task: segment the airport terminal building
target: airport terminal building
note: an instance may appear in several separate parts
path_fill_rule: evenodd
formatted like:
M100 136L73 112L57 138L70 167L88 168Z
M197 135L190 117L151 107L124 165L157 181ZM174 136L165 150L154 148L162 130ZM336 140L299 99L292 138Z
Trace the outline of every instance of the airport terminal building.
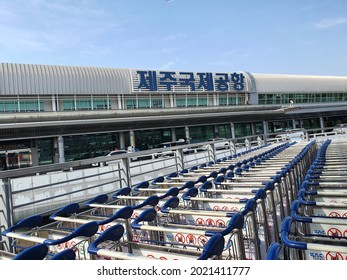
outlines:
M340 123L347 123L347 77L337 76L317 76L258 74L232 70L226 73L110 68L1 63L0 68L0 157L4 169L10 169L76 160L103 155L115 146L123 148L132 146L139 150L155 148L162 142L187 139L192 143L202 142L215 137L237 138L255 135L266 137L290 128L301 128L314 132L328 130Z

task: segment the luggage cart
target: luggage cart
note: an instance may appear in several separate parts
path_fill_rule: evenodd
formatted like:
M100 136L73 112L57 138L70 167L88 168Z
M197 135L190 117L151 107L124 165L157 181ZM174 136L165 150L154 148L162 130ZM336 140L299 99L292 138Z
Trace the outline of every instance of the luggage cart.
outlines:
M299 198L305 201L314 201L319 204L329 203L333 204L334 203L345 204L347 209L347 189L343 190L340 189L336 190L322 189L324 190L319 190L310 191L312 190L307 190L307 184L303 183L302 187L298 194L298 198Z
M281 237L282 242L284 249L285 258L289 260L345 260L347 257L347 243L344 241L340 241L335 239L325 240L325 242L318 242L311 238L299 235L297 230L298 224L292 217L288 216L284 220L282 224Z
M54 221L58 221L60 227L68 227L66 228L78 227L79 225L88 223L92 221L96 222L98 226L98 233L102 232L113 225L120 223L124 224L127 229L128 220L133 216L134 208L130 206L120 206L115 209L112 215L104 215L104 209L100 207L81 211L78 203L73 203L63 207L51 215L50 215L49 219Z
M88 248L88 252L93 255L98 259L136 260L148 260L152 259L165 260L191 260L195 259L199 260L216 259L220 259L223 251L225 241L223 235L217 233L210 238L202 250L190 251L191 250L173 248L164 244L151 244L139 243L133 244L133 248L131 253L127 251L121 241L120 241L123 235L124 228L120 225L115 225L100 235ZM189 244L185 245L189 247Z
M305 215L306 205L301 204L298 200L293 203L291 212L291 216L298 224L298 230L302 236L306 236L315 237L315 240L326 239L336 239L343 240L347 241L347 217L343 218L344 217L318 216L314 215L310 216Z
M282 244L278 242L275 242L271 244L266 254L265 260L285 260L284 251Z
M58 253L68 248L73 248L76 252L76 259L88 259L87 249L88 245L95 235L98 229L98 226L96 222L90 222L82 225L76 228L62 228L58 226L58 223L52 223L43 225L43 217L40 215L34 215L21 220L11 227L1 233L2 235L12 239L11 243L14 249L14 253L17 254L29 247L38 244L46 244L49 248L49 253L54 254Z
M8 252L0 252L1 255L0 260L74 260L76 259L76 255L75 251L71 248L66 249L60 252L55 254L49 253L49 249L47 245L43 244L37 244L30 247L24 248L21 252L17 254Z
M266 198L264 199L266 212L265 210L266 219L269 225L272 229L272 235L271 235L274 239L273 241L279 242L279 225L282 220L284 216L283 203L283 199L281 195L276 194L282 192L278 188L282 187L277 183L277 179L266 182L259 182L255 181L251 182L222 182L221 186L226 188L228 190L241 191L241 192L246 190L251 191L255 193L260 189L264 189L266 194Z
M222 228L218 227L199 226L189 227L183 225L175 224L175 226L163 224L157 221L157 212L153 209L148 209L142 213L139 217L132 222L133 232L139 236L139 243L160 244L171 248L182 249L192 252L201 251L211 237L216 234L221 234L225 239L226 244L225 245L222 254L222 259L246 259L244 247L243 231L242 230L245 225L244 222L244 215L239 212L231 217L227 226Z
M303 214L309 216L320 216L341 217L347 217L347 204L345 199L342 203L336 202L323 202L311 200L307 200L307 198L304 191L302 191L298 197L298 201L303 205L305 206L304 209L305 210Z
M256 193L255 198L248 199L245 203L244 211L220 211L201 209L190 209L179 207L179 201L177 197L169 199L163 206L161 209L160 220L160 224L172 226L176 226L188 228L203 228L210 227L223 228L227 227L230 219L237 213L242 213L244 217L243 237L243 241L245 249L246 259L260 259L266 250L269 243L269 235L266 218L262 213L264 213L264 207L258 204L263 204L260 198L256 198L262 196L257 194Z
M164 182L158 182L154 184L153 183L151 187L148 183L148 185L143 185L134 187L133 192L137 194L139 194L145 196L159 195L160 197L164 195L169 196L177 196L181 193L187 189L194 187L197 187L200 182L196 185L194 181L182 182L166 182L162 181Z

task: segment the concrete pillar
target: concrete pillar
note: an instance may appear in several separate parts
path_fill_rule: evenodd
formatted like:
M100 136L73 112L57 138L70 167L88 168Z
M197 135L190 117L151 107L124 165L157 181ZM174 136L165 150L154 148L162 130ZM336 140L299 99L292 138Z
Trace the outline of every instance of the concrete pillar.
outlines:
M119 143L120 141L119 145L121 149L126 149L125 144L125 139L124 132L119 132Z
M292 125L293 129L296 129L296 123L295 119L292 119Z
M320 117L319 119L320 123L321 133L324 133L325 132L324 127L324 121L323 117Z
M233 123L230 123L231 131L231 136L234 140L235 136L235 128Z
M253 123L252 121L251 126L252 135L255 135L256 133L256 126L254 122Z
M220 137L219 134L218 126L216 125L213 126L214 132L214 134L215 138L219 138Z
M57 111L57 106L55 97L57 96L53 95L52 96L52 105L51 103L52 107L52 111L55 112Z
M121 96L122 95L118 95L118 103L117 101L118 105L118 109L124 109L121 107L123 107ZM126 106L126 104L124 104L124 107L127 107ZM125 108L123 108L125 109L127 108Z
M135 135L133 130L131 130L129 131L130 137L130 145L134 147L135 149L136 146Z
M268 122L267 121L263 121L263 128L264 134L268 134L269 132L268 126Z
M63 163L65 162L64 145L64 141L62 136L58 136L57 142L58 146L59 163Z
M177 141L176 135L175 128L171 128L171 132L172 140L173 142Z
M32 162L32 166L39 166L39 158L38 154L37 139L32 139L31 142L31 150Z
M187 126L185 126L185 138L190 142L189 127Z
M218 94L213 94L213 104L214 106L218 106L219 104L219 98Z
M268 127L268 123L267 121L263 121L263 131L264 135L263 138L264 144L267 144L267 140L269 131Z

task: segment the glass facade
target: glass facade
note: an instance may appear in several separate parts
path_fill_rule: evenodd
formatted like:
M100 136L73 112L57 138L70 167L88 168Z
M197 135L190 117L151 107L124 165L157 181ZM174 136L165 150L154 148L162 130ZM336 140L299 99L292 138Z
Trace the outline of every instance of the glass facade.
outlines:
M229 124L219 124L221 125L217 125L218 135L214 135L219 138L219 137L222 138L230 138L232 137L231 130L231 125Z
M119 135L118 133L113 133L111 134L80 135L74 136L64 136L64 145L65 161L70 161L91 158L104 155L108 152L114 149L115 146L120 146Z
M273 94L259 94L258 101L259 105L282 104L287 104L291 103L291 100L294 104L307 103L319 103L332 102L347 101L347 93L294 93L290 94L278 93Z
M124 95L125 104L125 108L128 109L132 109L151 108L162 108L164 103L163 102L163 98L160 96L151 96L151 95L144 97L145 96L140 97L137 95L133 95L127 96L129 95Z
M323 123L324 127L332 127L336 126L340 124L347 123L347 115L343 116L341 116L335 117L337 116L325 117L323 119Z
M248 98L247 93L227 93L225 94L220 94L218 95L219 101L219 106L229 106L242 105L246 105L248 102Z
M14 141L4 141L0 142L0 170L6 170L30 167L32 166L32 162L31 141L29 140L18 140Z
M44 111L44 102L41 100L20 100L20 101L17 99L13 100L0 100L0 112L27 112Z
M286 120L284 121L278 121L268 122L268 127L269 133L272 133L283 132L290 129L293 129L293 125L292 120Z
M54 163L54 157L53 159L54 153L53 138L47 138L49 139L44 138L42 139L37 139L38 155L39 166L40 165L50 164Z
M176 97L176 107L189 107L206 106L210 105L209 102L209 94L203 93L205 94L198 94L194 95L190 94L177 94Z
M252 128L251 123L235 123L234 126L235 132L235 136L236 138L250 136L248 135L252 135Z
M185 128L186 127L178 127L180 128L175 128L176 140L181 139L186 139Z
M103 110L110 109L109 100L107 99L74 99L70 100L63 100L63 111L82 110Z
M213 125L209 125L207 126L197 126L191 127L189 128L190 142L193 143L203 142L208 140L214 138L214 129Z
M315 129L320 128L320 122L319 118L312 118L310 119L303 119L302 122L302 127L306 129Z
M167 129L151 130L134 131L135 136L136 150L146 150L156 148L158 147L160 143L165 142L171 142L172 140L172 133L170 128Z
M264 132L264 127L262 122L256 122L255 125L255 134L263 134Z

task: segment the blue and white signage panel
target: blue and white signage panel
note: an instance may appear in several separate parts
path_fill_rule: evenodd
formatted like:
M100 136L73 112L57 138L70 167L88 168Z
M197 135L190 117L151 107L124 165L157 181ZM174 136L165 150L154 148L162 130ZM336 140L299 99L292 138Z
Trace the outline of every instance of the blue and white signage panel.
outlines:
M230 73L195 72L160 71L146 70L132 70L132 82L133 92L206 92L204 91L213 92L237 92L248 91L246 78L243 73L238 72Z

